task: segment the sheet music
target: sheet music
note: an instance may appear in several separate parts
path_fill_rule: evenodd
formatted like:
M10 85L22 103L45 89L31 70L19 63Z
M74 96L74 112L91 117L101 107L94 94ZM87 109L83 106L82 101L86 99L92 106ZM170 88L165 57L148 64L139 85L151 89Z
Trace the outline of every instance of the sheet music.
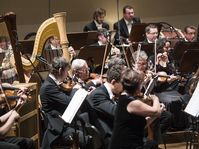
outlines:
M199 103L199 83L197 83L197 86L189 102L184 111L193 116L198 117L199 115L199 105L198 107Z
M75 115L79 109L84 100L88 94L88 92L84 89L81 88L77 90L70 102L68 106L63 114L61 118L65 121L65 122L70 124L72 121Z

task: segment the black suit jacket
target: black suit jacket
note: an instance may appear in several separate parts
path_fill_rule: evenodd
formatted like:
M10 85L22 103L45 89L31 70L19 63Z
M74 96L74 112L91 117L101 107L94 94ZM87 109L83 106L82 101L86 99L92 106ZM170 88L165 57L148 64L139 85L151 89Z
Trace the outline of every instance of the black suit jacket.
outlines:
M94 21L92 21L92 22L84 26L83 30L84 32L89 31L97 31L98 30L96 25ZM102 25L102 28L107 28L105 29L109 30L109 25L108 24L104 22Z
M129 34L127 26L123 17L122 19L115 23L114 24L113 28L117 31L115 37L115 44L119 44L119 32L120 34L120 36L125 39L127 39L129 36ZM141 21L139 17L134 17L133 19L133 23L141 23ZM118 29L118 24L119 26L119 30ZM120 32L119 31L120 30Z
M110 138L112 134L114 118L116 107L117 106L115 102L114 101L110 99L108 92L105 86L103 85L101 85L101 86L95 89L86 99L91 109L89 111L89 115L91 119L91 121L99 130L102 134L103 139Z
M46 114L46 115L48 122L48 127L44 135L44 138L42 144L42 149L49 149L52 142L58 138L62 132L64 127L66 124L59 116L63 114L63 113L67 107L71 99L71 97L67 95L62 90L50 77L47 77L47 78L42 86L40 90L40 96L42 105L42 109Z

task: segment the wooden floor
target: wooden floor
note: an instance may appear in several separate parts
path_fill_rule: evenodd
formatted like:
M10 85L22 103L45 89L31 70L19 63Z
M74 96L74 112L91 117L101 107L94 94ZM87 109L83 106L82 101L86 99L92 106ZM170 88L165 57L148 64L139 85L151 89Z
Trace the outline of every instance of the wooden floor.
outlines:
M186 149L186 143L171 143L173 144L168 144L166 145L167 149ZM164 149L164 145L162 144L158 146L160 147L158 148Z

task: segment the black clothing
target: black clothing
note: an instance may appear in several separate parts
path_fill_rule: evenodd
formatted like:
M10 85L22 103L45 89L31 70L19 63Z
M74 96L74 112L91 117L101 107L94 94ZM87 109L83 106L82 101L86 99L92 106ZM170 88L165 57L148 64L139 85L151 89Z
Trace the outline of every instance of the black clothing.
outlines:
M96 25L94 21L92 21L92 22L84 26L83 30L84 32L91 31L97 31L98 30ZM109 30L109 25L108 24L104 22L102 25L102 28L104 28L108 30Z
M130 113L127 110L127 106L131 101L135 100L134 98L130 96L123 95L119 98L118 102L115 119L113 134L111 140L110 149L136 149L143 146L144 128L146 124L146 122L145 117Z
M103 85L101 85L101 86L97 88L88 96L86 100L89 104L90 108L88 112L89 112L89 115L91 122L100 132L104 141L105 141L105 146L107 147L109 143L112 134L114 119L114 117L117 104L111 99L110 98L109 94L105 86Z
M119 22L114 23L113 29L117 31L115 37L115 43L113 44L118 44L120 43L119 38L119 34L120 36L120 37L125 39L129 38L129 34L127 26L125 21L123 17L120 21L119 19ZM141 21L139 17L134 17L133 19L133 23L141 23ZM119 24L119 29L118 27Z
M0 148L3 149L35 149L35 146L34 141L28 138L16 137L5 137L4 139L0 139Z
M48 125L45 133L43 139L42 145L42 149L47 149L51 148L54 141L61 137L63 140L65 137L66 141L65 139L66 143L68 141L67 137L72 136L73 132L75 132L74 128L72 128L61 119L60 117L63 113L67 107L71 99L71 96L67 95L55 82L53 79L48 76L41 88L40 91L40 96L42 105L42 109L45 113L48 121ZM84 140L83 135L81 131L78 131L79 135L79 140L81 146L84 142Z

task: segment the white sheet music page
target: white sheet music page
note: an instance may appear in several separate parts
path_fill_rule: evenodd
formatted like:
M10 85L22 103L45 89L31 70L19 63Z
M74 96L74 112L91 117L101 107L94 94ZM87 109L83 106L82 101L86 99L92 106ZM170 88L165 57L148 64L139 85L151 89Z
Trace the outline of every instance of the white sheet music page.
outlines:
M199 83L197 83L197 86L189 102L184 111L193 116L198 117L199 115Z
M77 90L70 102L68 106L63 114L61 118L65 121L65 122L70 124L72 121L75 115L79 109L84 100L88 94L88 92L84 89L81 88Z

